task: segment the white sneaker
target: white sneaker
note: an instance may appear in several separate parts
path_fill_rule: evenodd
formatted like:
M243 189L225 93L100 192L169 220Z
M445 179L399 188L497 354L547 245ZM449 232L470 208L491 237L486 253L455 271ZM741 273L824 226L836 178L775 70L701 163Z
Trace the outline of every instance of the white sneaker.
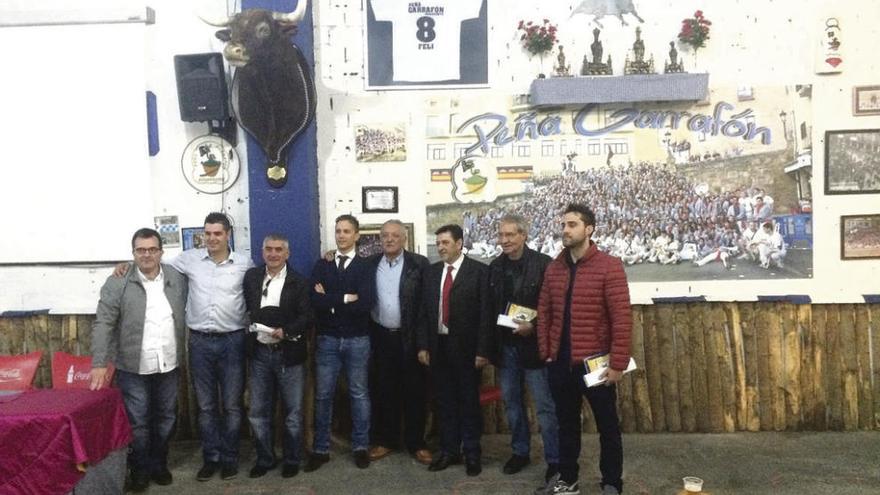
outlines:
M564 481L559 478L548 493L548 494L555 495L579 495L580 493L578 486L578 482L575 482L571 485L569 485Z
M546 484L538 488L534 491L534 495L549 495L553 493L552 490L560 478L560 475L557 471L546 483Z

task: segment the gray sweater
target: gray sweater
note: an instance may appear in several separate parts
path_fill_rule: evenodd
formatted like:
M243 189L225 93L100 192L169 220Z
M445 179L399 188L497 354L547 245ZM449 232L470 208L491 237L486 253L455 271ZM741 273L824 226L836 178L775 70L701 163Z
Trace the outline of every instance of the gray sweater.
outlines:
M108 362L113 362L117 369L137 374L139 369L146 309L146 293L135 266L131 266L126 275L119 278L110 276L102 287L92 331L92 367L106 367ZM162 264L164 280L164 291L172 310L175 332L178 364L182 364L184 359L185 311L187 288L187 278L168 265Z

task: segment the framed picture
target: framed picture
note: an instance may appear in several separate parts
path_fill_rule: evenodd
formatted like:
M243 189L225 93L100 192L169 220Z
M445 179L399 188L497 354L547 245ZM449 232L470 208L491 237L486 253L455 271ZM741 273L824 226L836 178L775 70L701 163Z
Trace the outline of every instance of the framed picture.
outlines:
M845 260L860 259L880 259L880 214L870 214L868 215L851 215L841 216L841 259Z
M204 233L204 227L182 228L182 240L183 250L206 248ZM230 230L229 244L230 250L234 250L234 230Z
M859 116L862 115L876 115L880 114L880 86L861 86L853 88L853 115Z
M361 162L389 162L406 161L406 134L404 124L374 124L370 125L355 125L355 139L356 161Z
M365 213L398 213L398 187L372 187L368 186L362 188L362 211Z
M864 130L853 130L825 131L825 194L863 194L880 193L880 129L868 129Z
M382 0L367 0L364 4L366 90L377 90L474 87L487 87L489 80L488 24L487 0L460 1L438 0L425 5L419 2L390 2Z
M383 251L380 233L382 224L366 224L361 226L359 231L360 237L357 243L357 249L358 255L366 257ZM407 251L414 252L414 223L403 223L407 233L407 244L405 248Z

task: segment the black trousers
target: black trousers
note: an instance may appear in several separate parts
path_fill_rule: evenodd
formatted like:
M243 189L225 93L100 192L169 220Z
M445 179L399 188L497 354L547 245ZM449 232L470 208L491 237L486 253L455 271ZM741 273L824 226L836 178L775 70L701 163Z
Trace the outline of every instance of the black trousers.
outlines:
M400 448L401 424L403 419L404 445L411 454L417 450L426 448L425 435L426 409L428 378L427 368L419 363L415 351L405 354L402 341L401 331L391 331L374 323L371 333L372 361L371 385L372 425L371 430L374 444L396 449Z
M480 370L475 368L474 357L467 358L455 353L448 336L440 336L438 350L430 356L432 378L436 393L437 413L440 423L441 451L449 455L458 455L462 450L467 460L479 460L481 455L480 439L482 432L482 417L479 401Z
M560 453L560 473L562 480L569 484L578 480L579 468L578 461L581 450L581 413L582 397L586 397L594 415L600 437L600 447L599 464L603 485L611 485L622 492L622 475L623 459L622 440L616 406L616 387L603 385L587 388L583 380L585 372L584 365L570 366L566 363L555 362L548 367L549 383L555 403L559 427Z

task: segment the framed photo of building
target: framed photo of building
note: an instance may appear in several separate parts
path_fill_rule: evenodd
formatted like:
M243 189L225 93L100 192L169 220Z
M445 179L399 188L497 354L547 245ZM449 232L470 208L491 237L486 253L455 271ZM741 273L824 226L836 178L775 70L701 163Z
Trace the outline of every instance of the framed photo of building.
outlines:
M183 250L206 248L204 233L204 227L182 228L182 244ZM230 250L234 250L234 231L230 230L229 244Z
M880 214L868 214L866 215L849 215L841 216L841 259L845 260L860 259L880 259Z
M859 86L853 88L853 115L859 116L864 115L876 115L880 114L880 86Z
M365 7L365 51L366 89L373 90L467 87L486 87L489 81L487 0L438 0L430 3L377 0L367 0Z
M357 245L357 249L358 255L366 257L375 254L383 252L381 237L380 233L382 224L366 224L361 226L359 231L360 235ZM403 223L407 234L407 243L405 247L406 251L414 252L414 223Z
M374 187L368 186L362 188L362 211L365 213L397 213L399 209L398 202L398 187Z
M825 131L825 194L865 194L880 193L880 129L867 129L863 130L851 130Z

